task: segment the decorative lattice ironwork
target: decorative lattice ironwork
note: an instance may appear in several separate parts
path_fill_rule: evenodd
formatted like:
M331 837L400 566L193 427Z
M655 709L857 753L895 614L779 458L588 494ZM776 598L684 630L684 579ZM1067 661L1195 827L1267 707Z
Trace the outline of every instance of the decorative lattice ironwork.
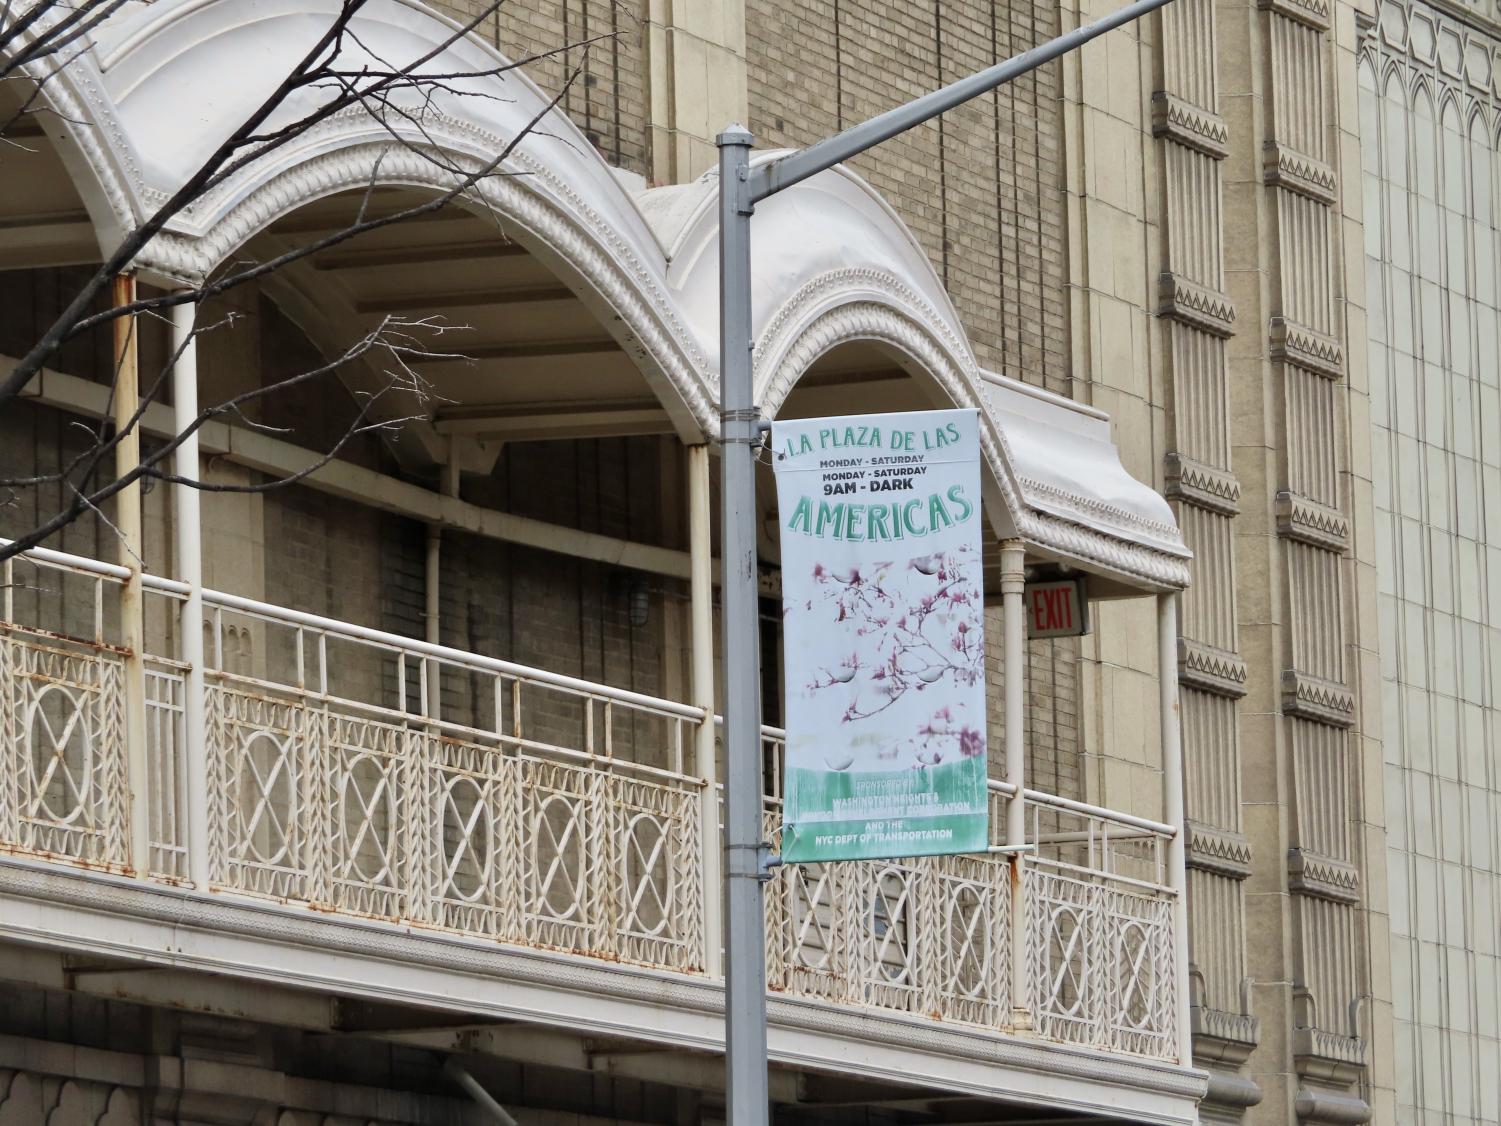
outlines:
M1171 1057L1176 1053L1176 992L1171 899L1153 892L1075 876L1044 863L1028 865L1023 876L1027 923L1028 1002L1036 1029L1042 1036L1139 1055Z
M1009 1023L1009 940L1010 878L1008 861L994 857L959 856L792 866L781 869L768 894L768 963L772 988L832 1001L914 1013L997 1028Z
M103 865L124 866L127 862L128 821L121 656L105 647L74 644L66 640L0 634L0 750L5 760L0 785L0 834L20 849Z

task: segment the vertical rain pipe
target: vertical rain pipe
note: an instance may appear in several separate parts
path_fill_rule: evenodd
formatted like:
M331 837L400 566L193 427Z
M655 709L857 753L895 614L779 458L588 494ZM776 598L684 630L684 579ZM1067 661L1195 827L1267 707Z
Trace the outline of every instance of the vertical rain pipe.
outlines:
M1192 1031L1190 1022L1186 837L1187 828L1184 803L1184 770L1181 738L1177 651L1178 593L1172 592L1157 595L1158 625L1160 709L1163 763L1164 820L1175 828L1175 833L1168 846L1166 881L1174 893L1173 915L1174 971L1177 1003L1178 1055L1182 1066L1190 1066L1192 1057Z
M150 870L150 799L145 690L145 638L142 575L144 548L140 484L138 479L117 492L114 523L119 540L119 563L128 570L120 601L122 643L127 653L123 666L125 748L129 797L129 865L139 877ZM121 316L112 321L115 369L113 408L116 435L115 470L117 480L136 470L140 461L139 427L132 419L139 406L139 352L135 316ZM130 304L137 296L134 276L120 274L112 280L112 303L115 308Z
M719 977L723 971L723 889L714 692L713 596L709 446L703 444L688 446L689 495L691 702L705 712L695 738L695 771L704 784L701 806L701 867L703 906L704 969L709 978Z
M1025 816L1025 728L1024 724L1025 654L1024 596L1025 578L1025 550L1022 541L1008 539L1001 546L1001 582L1003 623L1004 745L1006 780L1014 790L1008 801L1005 845L1010 855L1012 883L1010 926L1012 1023L1015 1028L1026 1029L1032 1026L1030 1003L1026 993L1027 953L1024 868L1026 839Z
M206 721L206 691L202 565L201 496L195 485L200 473L198 434L191 428L198 414L196 337L194 331L196 304L187 302L172 309L172 386L175 435L185 435L174 454L173 473L180 480L173 485L176 530L175 547L177 577L189 590L179 609L180 657L187 666L183 704L183 801L178 814L186 823L182 841L186 851L187 875L197 889L206 890L210 876L208 829L209 802Z

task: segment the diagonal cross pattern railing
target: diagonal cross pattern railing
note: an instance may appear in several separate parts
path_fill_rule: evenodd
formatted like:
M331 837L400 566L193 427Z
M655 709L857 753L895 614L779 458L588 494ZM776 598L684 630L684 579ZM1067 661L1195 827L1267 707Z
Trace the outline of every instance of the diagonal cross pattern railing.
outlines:
M682 973L701 973L717 891L703 880L704 782L684 769L702 709L210 591L204 594L206 808L195 808L184 785L186 671L172 632L181 584L148 577L146 776L152 880L187 882L186 819L207 816L210 883L218 890ZM768 987L781 994L987 1030L1030 1034L1106 1051L1170 1060L1176 1048L1173 899L1163 871L1170 826L1027 790L1029 852L1014 885L1011 860L1002 853L779 867L767 892ZM123 660L114 605L123 569L62 553L34 552L6 563L0 638L0 851L129 871L128 747L121 717ZM777 835L784 734L763 730L768 839ZM993 826L1001 834L1010 786L993 782ZM1012 981L1012 942L1023 942L1027 981ZM1022 934L1013 934L1013 896L1024 897Z

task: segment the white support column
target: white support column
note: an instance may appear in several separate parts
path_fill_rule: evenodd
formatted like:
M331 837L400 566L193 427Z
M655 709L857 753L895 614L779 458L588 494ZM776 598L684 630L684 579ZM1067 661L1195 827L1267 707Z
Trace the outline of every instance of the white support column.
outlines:
M1024 882L1026 832L1025 825L1025 681L1026 677L1024 608L1025 550L1021 541L1007 540L1001 546L1001 585L1003 618L1004 741L1006 781L1015 789L1007 805L1006 847L1010 850L1012 873L1011 924L1011 966L1013 1025L1019 1029L1031 1028L1031 1013L1024 991L1027 975Z
M119 540L119 562L129 573L122 586L120 603L122 642L127 654L124 660L124 732L129 798L129 865L139 877L147 874L150 866L150 794L145 691L145 638L142 575L144 543L140 484L138 480L116 492L114 523ZM113 323L115 378L113 401L115 430L122 435L115 448L115 472L118 479L133 471L140 465L140 427L131 421L139 405L139 351L135 317L118 317ZM136 300L135 277L123 273L112 280L112 301L117 308Z
M720 812L718 793L714 687L713 594L709 445L688 446L691 635L691 702L704 710L706 718L697 731L695 742L695 769L705 783L701 807L701 854L704 914L704 969L710 978L722 976L722 894Z
M200 491L185 481L198 481L200 468L198 437L196 431L184 437L174 454L173 473L183 480L173 485L176 569L178 579L189 588L179 612L180 657L187 665L183 706L183 801L178 816L185 820L184 836L188 877L199 890L208 888L210 873L208 830L209 803L204 628ZM172 374L174 424L177 435L185 434L198 415L196 338L194 334L195 304L189 302L172 309L172 346L175 359Z
M1162 739L1164 802L1163 820L1174 827L1175 834L1168 847L1166 880L1174 892L1174 967L1177 1004L1178 1050L1181 1064L1188 1065L1192 1058L1192 1034L1190 1021L1186 841L1187 826L1184 805L1183 759L1180 726L1177 650L1178 593L1158 594L1160 716Z

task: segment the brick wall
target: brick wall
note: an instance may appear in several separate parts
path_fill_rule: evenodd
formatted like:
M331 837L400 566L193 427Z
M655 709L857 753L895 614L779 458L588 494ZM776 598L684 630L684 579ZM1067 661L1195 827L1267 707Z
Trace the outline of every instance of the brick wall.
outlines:
M442 632L446 644L648 694L664 694L666 600L661 580L627 570L468 536L448 535L444 538ZM479 504L575 528L647 542L660 542L658 440L646 438L510 444L489 477L465 481L464 498ZM583 714L578 702L558 693L532 692L524 697L522 724L529 737L578 739L583 735ZM661 724L643 720L624 709L614 712L610 733L617 753L631 752L644 760L666 766L667 734ZM645 622L633 624L631 603L645 601ZM603 738L603 716L595 714L596 737Z
M556 94L568 74L579 74L564 100L564 108L611 164L645 175L648 164L648 69L646 57L646 5L644 0L526 0L522 3L507 3L483 22L477 31L513 61L536 58L524 66L525 73L549 94ZM436 0L435 7L466 24L488 5L479 0Z
M854 164L894 205L923 245L955 301L982 364L1055 391L1068 390L1058 70L1051 66L889 142ZM1056 35L1056 16L1050 5L1019 0L1011 5L985 0L811 0L748 0L747 25L751 126L761 147L801 146Z
M1078 671L1081 650L1077 638L1028 641L1024 653L1027 669L1025 734L1027 751L1026 767L1028 787L1075 799L1085 798L1080 724ZM998 608L987 608L985 622L990 776L1001 780L1005 775L1003 737L1005 715L1003 657L1003 615Z

